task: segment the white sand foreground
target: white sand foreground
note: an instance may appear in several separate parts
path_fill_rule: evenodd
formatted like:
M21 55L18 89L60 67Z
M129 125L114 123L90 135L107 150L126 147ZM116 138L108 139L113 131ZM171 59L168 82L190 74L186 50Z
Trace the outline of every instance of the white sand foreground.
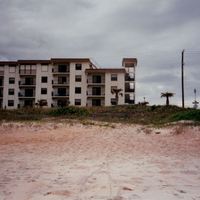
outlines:
M200 200L200 127L181 127L177 127L157 129L152 129L138 125L109 124L105 123L89 124L83 125L79 123L66 123L44 122L42 123L2 123L0 126L0 200L88 200L92 199L101 200L183 200Z

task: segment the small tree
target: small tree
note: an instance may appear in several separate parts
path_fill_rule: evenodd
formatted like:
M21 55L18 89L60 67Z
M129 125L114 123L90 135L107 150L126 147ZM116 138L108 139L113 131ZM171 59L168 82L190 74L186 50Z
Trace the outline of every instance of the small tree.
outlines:
M122 89L112 89L111 93L114 94L115 94L116 104L116 106L117 104L118 106L119 96L123 96Z
M169 106L169 98L174 96L174 93L168 92L164 92L166 93L161 93L161 98L165 97L166 99L166 106Z

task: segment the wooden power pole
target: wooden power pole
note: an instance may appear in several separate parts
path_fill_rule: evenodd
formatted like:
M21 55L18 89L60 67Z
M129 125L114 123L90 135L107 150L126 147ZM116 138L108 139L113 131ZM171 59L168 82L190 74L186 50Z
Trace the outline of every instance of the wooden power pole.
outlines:
M182 51L181 67L181 76L182 90L182 108L186 107L185 106L184 101L184 56L185 50Z

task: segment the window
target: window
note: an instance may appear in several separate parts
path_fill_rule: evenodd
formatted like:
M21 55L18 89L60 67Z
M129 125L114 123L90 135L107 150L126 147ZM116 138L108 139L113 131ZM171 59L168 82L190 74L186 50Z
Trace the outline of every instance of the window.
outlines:
M3 78L0 77L0 86L3 86Z
M8 105L9 107L13 107L14 105L14 100L8 100Z
M15 84L15 78L9 78L9 84Z
M75 87L75 93L77 94L81 94L81 87Z
M82 70L82 64L76 64L76 70Z
M8 92L9 95L14 95L14 89L9 89Z
M75 78L76 83L77 82L81 82L81 75L76 75Z
M68 84L69 80L68 82L67 77L58 77L58 84Z
M81 105L81 99L75 99L75 105Z
M41 88L41 94L47 94L47 88Z
M48 81L48 77L41 77L41 82L43 83L47 83Z
M113 90L118 88L116 87L118 86L111 86L111 93L113 93Z
M117 103L116 99L115 98L111 98L111 105L116 105Z
M103 93L101 91L101 87L92 87L92 95L103 95Z
M102 76L100 75L93 75L92 78L93 83L102 83Z
M65 64L67 65L60 64L59 66L58 64L58 72L65 72L63 73L69 72L69 64Z
M44 72L48 72L48 66L46 65L42 65L42 70L40 71Z
M15 73L16 67L14 66L10 66L9 69L10 74L11 73Z
M111 74L111 81L117 81L117 74Z

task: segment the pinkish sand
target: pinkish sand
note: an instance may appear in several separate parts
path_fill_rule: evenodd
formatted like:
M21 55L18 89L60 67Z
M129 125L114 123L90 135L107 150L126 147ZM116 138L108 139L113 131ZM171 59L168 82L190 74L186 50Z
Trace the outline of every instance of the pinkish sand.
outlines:
M146 127L138 125L128 125L116 124L112 125L103 123L99 123L96 125L83 125L79 123L70 124L68 123L44 123L4 123L0 125L0 200L88 200L92 199L101 200L188 200L200 200L200 127L177 127L157 129L150 129Z

